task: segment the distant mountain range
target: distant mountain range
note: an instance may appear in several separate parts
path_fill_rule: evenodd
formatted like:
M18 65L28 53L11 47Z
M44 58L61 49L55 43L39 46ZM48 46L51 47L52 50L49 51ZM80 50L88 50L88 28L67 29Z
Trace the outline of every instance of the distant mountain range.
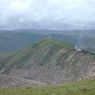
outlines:
M95 47L95 31L93 30L50 30L42 29L44 30L31 29L33 30L29 29L20 29L16 30L1 30L0 33L0 54L14 52L24 47L27 47L27 45L32 44L42 39L49 37L55 38L66 42L70 43L74 45L76 45L81 48L84 48L89 49L93 51L94 51Z

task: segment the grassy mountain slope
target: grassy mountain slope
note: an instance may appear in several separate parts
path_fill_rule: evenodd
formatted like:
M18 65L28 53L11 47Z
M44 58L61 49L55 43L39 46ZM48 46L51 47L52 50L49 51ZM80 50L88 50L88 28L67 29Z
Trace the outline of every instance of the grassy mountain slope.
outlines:
M47 82L51 83L55 82L54 83L65 81L70 81L84 79L90 78L91 75L92 77L95 73L94 68L95 70L95 55L90 53L90 52L83 51L79 52L75 50L73 45L67 44L67 43L56 40L56 39L49 38L47 39L41 40L41 41L33 45L26 48L22 49L19 51L15 53L4 58L1 58L0 63L0 69L1 73L11 74L12 75L17 76L34 80Z
M64 43L61 42L56 40L50 39L44 39L46 40L41 40L41 41L33 45L34 46L29 46L28 48L22 49L23 50L17 52L13 54L8 56L9 57L1 58L0 65L1 65L0 68L3 69L1 68L6 68L7 71L7 69L9 70L10 68L10 71L12 67L12 69L15 68L19 69L22 68L27 68L27 69L29 68L33 65L38 65L40 66L45 65L45 64L50 62L54 60L54 56L56 60L57 57L60 57L62 55L61 52L62 51L66 49L66 52L69 53L73 52L73 48L72 45L71 45ZM31 66L27 66L30 65L31 65Z
M0 94L3 95L95 95L95 80L88 80L84 81L81 81L73 83L67 84L60 86L55 86L41 87L37 87L27 88L23 88L17 89L19 88L11 89L12 88L4 89L0 89Z

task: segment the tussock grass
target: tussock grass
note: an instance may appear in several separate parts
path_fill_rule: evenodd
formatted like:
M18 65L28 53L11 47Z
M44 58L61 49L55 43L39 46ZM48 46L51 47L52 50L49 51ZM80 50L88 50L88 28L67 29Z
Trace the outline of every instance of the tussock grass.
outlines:
M77 82L73 83L70 83L59 86L53 86L39 87L25 88L12 88L4 89L0 89L0 95L95 95L95 80L85 80L87 81L84 80L82 81Z

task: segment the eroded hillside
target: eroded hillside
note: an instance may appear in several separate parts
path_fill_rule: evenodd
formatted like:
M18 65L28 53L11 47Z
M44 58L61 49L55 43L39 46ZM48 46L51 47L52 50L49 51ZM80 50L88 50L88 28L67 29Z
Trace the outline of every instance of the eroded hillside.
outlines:
M6 57L1 58L0 61L0 70L1 74L7 74L13 76L22 78L32 80L49 83L56 83L72 81L76 80L85 79L94 78L95 72L95 55L89 52L83 51L76 51L73 45L62 42L55 39L49 38L47 39L41 40L41 41L33 45L31 45L26 48L22 49L19 51Z

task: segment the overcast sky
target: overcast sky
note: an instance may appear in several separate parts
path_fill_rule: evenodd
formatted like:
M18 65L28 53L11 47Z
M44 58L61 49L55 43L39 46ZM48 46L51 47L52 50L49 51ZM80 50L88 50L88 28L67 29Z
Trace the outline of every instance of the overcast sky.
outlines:
M39 28L62 29L75 28L73 29L80 28L94 28L95 24L95 0L0 0L0 27L3 28L35 28Z

